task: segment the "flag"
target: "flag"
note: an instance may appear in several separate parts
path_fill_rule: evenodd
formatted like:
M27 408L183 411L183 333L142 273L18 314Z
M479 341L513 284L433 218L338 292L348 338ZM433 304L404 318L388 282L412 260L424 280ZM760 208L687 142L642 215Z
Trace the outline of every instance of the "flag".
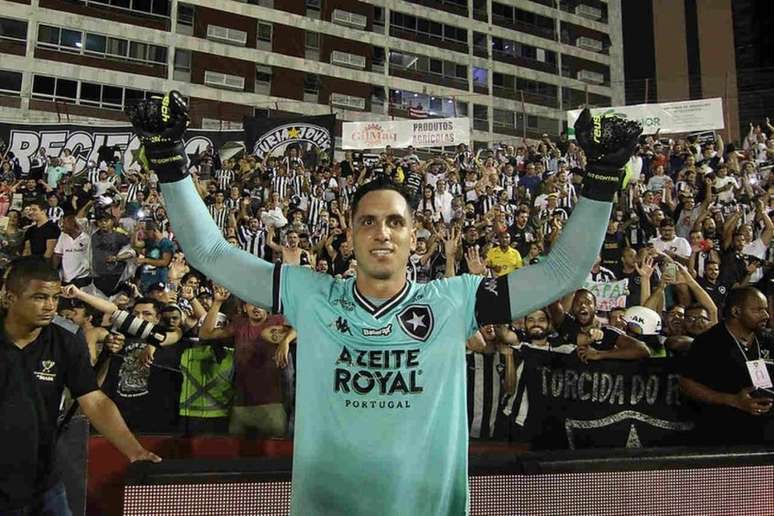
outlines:
M417 104L416 108L415 106L410 106L408 112L409 118L418 119L423 119L428 118L428 114L423 108L421 104Z

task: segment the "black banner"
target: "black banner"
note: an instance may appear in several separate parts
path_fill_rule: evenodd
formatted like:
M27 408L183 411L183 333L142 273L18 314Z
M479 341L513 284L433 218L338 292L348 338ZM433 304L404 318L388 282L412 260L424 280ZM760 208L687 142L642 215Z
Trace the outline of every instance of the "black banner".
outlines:
M527 390L529 409L526 425L543 446L575 449L595 447L643 447L673 445L684 441L688 431L693 428L680 396L677 362L669 359L652 359L639 361L605 360L583 364L575 353L562 353L521 346L521 355L525 362L523 377Z
M261 159L267 156L284 156L293 145L297 148L299 157L303 157L311 153L318 155L321 161L332 162L335 140L335 114L318 116L298 118L265 118L245 117L243 123L245 135L245 144L247 149L252 149L252 153Z
M19 161L23 174L28 173L30 168L30 158L42 148L46 149L49 156L58 157L65 148L70 149L76 158L75 174L85 170L89 161L97 162L100 148L117 146L123 157L123 165L129 168L135 161L135 156L140 146L138 138L134 135L131 126L102 126L67 124L28 124L0 123L0 139L6 143ZM216 131L199 129L189 129L186 133L186 153L191 157L196 156L209 145L217 149L227 142L243 141L243 130Z

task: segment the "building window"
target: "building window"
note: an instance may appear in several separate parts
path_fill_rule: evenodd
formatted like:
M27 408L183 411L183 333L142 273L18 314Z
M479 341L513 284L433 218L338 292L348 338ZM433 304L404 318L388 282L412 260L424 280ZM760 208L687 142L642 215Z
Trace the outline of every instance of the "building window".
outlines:
M272 24L259 22L258 25L258 40L265 42L272 42Z
M10 71L0 70L0 93L4 93L19 94L21 90L22 78L22 73Z
M27 22L24 21L0 17L0 40L5 40L26 41L27 33Z
M270 66L256 65L256 83L270 84L272 79L272 69Z
M169 17L170 13L170 0L89 0L88 3L93 4L99 4L123 10L129 10L149 15L158 16Z
M311 31L305 31L305 48L312 50L319 50L320 42L319 33Z
M191 60L192 54L190 50L175 49L174 65L174 69L182 71L190 71L191 67Z
M194 22L195 12L195 8L189 4L179 3L178 6L177 19L178 23L184 25L189 26L193 26Z
M306 73L304 75L304 93L313 94L319 94L320 88L320 80L318 74Z
M38 32L38 45L62 51L71 52L87 55L96 55L100 57L113 57L132 60L150 64L165 64L167 57L167 48L138 41L132 41L104 36L99 34L85 33L64 28L40 25Z

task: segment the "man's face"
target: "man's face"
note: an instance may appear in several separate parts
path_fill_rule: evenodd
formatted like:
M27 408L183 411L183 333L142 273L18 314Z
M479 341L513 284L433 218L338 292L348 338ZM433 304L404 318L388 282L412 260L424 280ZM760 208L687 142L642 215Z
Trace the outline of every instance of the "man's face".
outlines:
M667 241L668 240L672 240L674 237L675 232L674 228L675 227L670 225L660 226L660 231L662 239L663 240Z
M623 316L625 312L623 309L614 309L610 313L609 321L610 325L623 331L627 330L626 329L627 323L624 321Z
M73 217L68 217L62 220L62 231L69 236L75 238L80 231L80 227L76 221Z
M630 267L634 267L637 261L637 252L633 249L628 247L623 250L622 255L622 262L625 266Z
M740 232L741 233L737 233L734 237L734 247L737 253L738 252L742 252L744 248L746 241L744 234Z
M326 273L328 272L328 264L327 260L323 259L318 259L316 266L316 270L317 272Z
M163 313L162 316L165 322L169 328L174 329L180 328L182 321L181 315L179 310L175 309Z
M581 326L585 326L589 325L594 321L596 309L596 304L592 295L588 292L584 291L579 291L574 297L572 305L572 313Z
M517 221L520 227L522 227L526 225L528 221L529 217L529 214L525 212L520 212L517 217Z
M505 250L510 246L511 238L509 233L507 232L503 232L499 235L498 239L501 249Z
M709 327L710 319L706 310L700 306L696 308L690 308L686 310L685 321L685 333L690 336L697 336L705 332Z
M45 216L45 212L41 210L38 205L33 204L28 207L28 217L33 221L37 222L41 220Z
M709 280L713 282L717 280L719 276L719 264L713 262L705 265L705 277Z
M749 331L757 332L765 329L767 323L769 318L767 299L759 292L745 300L739 310L738 318L743 327Z
M547 337L549 326L549 321L544 311L538 310L527 315L525 319L525 330L530 340L541 340Z
M495 328L493 324L488 324L481 327L480 331L482 335L486 341L493 341L496 337Z
M299 240L298 234L294 232L288 232L287 237L287 242L288 246L292 248L296 248L298 246Z
M8 309L8 316L12 317L24 326L36 328L46 326L51 323L56 312L62 284L58 281L51 281L31 280L26 284L21 292L8 291L7 295Z
M159 315L156 310L153 304L149 303L143 303L134 305L132 312L134 316L152 324L155 325L159 323Z
M250 322L259 323L266 319L268 313L264 309L254 305L245 302L244 306L244 310L245 314Z
M465 233L465 239L466 239L469 244L478 240L479 236L478 230L474 227L470 226Z
M224 197L223 193L219 193L221 192L217 193L216 193L214 198L216 203L220 204L224 202Z
M698 248L703 238L702 237L702 233L699 231L694 231L690 233L690 243L692 247Z
M80 327L83 327L86 323L88 319L85 308L81 307L75 308L69 308L62 310L61 315L75 324Z
M685 309L681 306L676 306L667 312L665 319L666 327L668 334L674 336L679 335L683 335L685 330Z
M113 222L111 218L102 218L97 221L98 229L103 232L108 232L112 231L113 227Z
M411 219L410 210L405 200L399 193L389 190L378 190L367 193L361 200L357 208L357 212L353 213L352 238L355 254L358 264L358 276L379 280L393 279L399 274L405 274L404 270L410 251L416 242Z
M426 241L423 239L417 241L416 246L416 253L420 255L424 255L427 252Z

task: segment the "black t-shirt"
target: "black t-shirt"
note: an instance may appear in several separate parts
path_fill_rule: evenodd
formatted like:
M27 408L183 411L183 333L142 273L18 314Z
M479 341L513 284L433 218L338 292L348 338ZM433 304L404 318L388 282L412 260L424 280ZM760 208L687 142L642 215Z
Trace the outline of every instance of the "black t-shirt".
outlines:
M38 337L24 348L20 349L8 341L4 333L0 331L0 441L2 445L0 456L0 512L29 504L58 481L55 469L56 424L63 390L67 386L74 399L98 389L95 375L90 363L88 348L82 334L75 325L58 319L42 329Z
M758 335L754 344L743 353L727 329L725 323L721 322L696 338L692 344L683 368L683 376L721 393L735 394L752 384L745 361L761 358L771 361L774 356L774 344L769 335ZM693 403L696 413L698 437L703 444L728 444L761 443L766 425L774 425L774 415L770 412L763 416L753 416L732 407ZM774 367L770 363L766 365L770 376L774 378ZM760 345L760 356L757 350Z
M601 265L613 271L616 277L620 277L622 270L621 258L625 243L623 233L617 232L613 234L606 233L600 253L601 259Z
M635 271L628 274L622 272L622 276L616 276L621 279L628 279L628 288L629 294L627 295L626 304L627 307L641 305L641 301L642 277ZM658 278L655 272L651 276L650 281L651 289L655 289L655 287L658 283Z
M697 281L702 288L707 292L717 307L719 311L721 311L729 290L728 286L718 281L714 284L711 283L704 278L698 278Z
M522 228L518 227L515 222L509 228L509 232L511 236L513 246L519 251L522 256L526 256L529 251L529 246L531 242L535 241L535 232L531 226L527 224Z
M565 316L557 331L558 335L558 341L570 344L577 344L577 340L582 328L580 324L573 315L568 313ZM619 330L611 326L604 326L600 328L603 333L603 337L601 341L594 342L590 345L595 349L601 351L607 351L615 348L617 339L623 333Z
M179 352L176 346L161 347L155 352L153 366L149 369L141 361L147 343L134 338L127 338L126 343L121 352L112 356L109 368L102 388L115 402L130 429L134 432L149 433L165 433L175 431L177 427L178 415L178 402L182 378L180 373L174 370L179 368Z
M49 220L41 226L33 225L26 230L25 237L25 245L28 240L30 243L31 254L35 256L44 256L46 249L47 240L57 240L61 232L56 224Z

